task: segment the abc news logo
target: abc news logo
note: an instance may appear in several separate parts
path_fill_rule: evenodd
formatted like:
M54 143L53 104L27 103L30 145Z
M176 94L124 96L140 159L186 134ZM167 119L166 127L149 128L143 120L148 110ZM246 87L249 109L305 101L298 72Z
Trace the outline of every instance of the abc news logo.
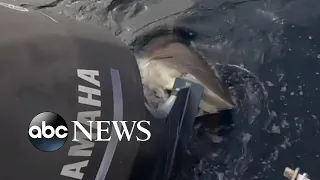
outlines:
M68 127L66 121L59 115L55 113L51 112L43 112L34 117L30 123L28 133L30 141L34 147L41 151L46 152L52 152L57 150L61 148L66 142L68 138ZM72 121L74 128L74 136L72 141L79 141L77 138L77 134L81 133L88 138L88 140L92 141L94 136L97 139L94 141L110 141L111 137L103 139L102 136L102 132L109 133L109 128L102 128L102 122L106 122L109 126L112 124L118 137L117 138L122 141L124 134L129 142L135 127L141 132L145 134L147 138L142 138L136 137L136 141L148 141L151 137L151 132L141 124L144 123L150 125L150 121L133 121L133 126L131 129L127 127L126 122L128 121L112 121L111 123L108 121L88 121L90 130L88 131L77 121ZM92 128L97 128L97 133L95 136L92 132ZM75 130L79 128L80 132ZM96 127L93 123L97 123ZM118 123L118 122L120 122L120 127Z

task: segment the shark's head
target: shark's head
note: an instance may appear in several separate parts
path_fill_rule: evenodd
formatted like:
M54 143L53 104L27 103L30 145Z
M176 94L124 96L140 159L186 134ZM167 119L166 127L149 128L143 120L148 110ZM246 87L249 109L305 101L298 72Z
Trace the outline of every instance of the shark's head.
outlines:
M174 36L172 34L167 36L161 36L154 39L144 47L144 51L136 56L138 61L143 84L147 86L151 89L161 93L165 93L165 91L172 90L176 78L181 77L203 85L204 91L203 100L201 101L200 108L209 113L214 113L220 110L229 109L233 107L233 105L230 101L229 93L226 93L217 74L214 69L212 69L200 55L188 45L184 43Z

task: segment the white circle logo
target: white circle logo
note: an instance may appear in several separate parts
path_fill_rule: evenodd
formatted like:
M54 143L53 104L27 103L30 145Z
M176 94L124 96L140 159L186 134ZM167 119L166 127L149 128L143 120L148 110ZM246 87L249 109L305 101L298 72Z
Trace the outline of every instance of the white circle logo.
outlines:
M51 112L43 112L34 117L30 123L28 131L29 139L33 146L39 150L45 152L53 152L59 149L64 145L67 140L68 136L68 129L66 121L59 115L55 113Z
M19 11L24 12L28 12L29 10L25 8L18 6L17 6L10 4L0 2L0 6L1 5L8 8Z

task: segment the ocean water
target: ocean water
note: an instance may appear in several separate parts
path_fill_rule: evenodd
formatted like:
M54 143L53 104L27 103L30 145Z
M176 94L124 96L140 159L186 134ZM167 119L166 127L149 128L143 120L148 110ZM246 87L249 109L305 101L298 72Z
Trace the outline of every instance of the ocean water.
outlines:
M210 63L214 65L218 63L217 67L225 80L230 83L231 91L236 98L239 105L235 118L235 129L226 136L212 137L211 143L215 148L211 153L202 157L200 162L189 167L190 174L182 172L178 179L215 180L283 179L283 172L286 166L293 168L300 167L302 171L307 173L314 179L320 179L318 172L320 165L320 101L320 1L316 0L67 0L63 1L37 0L20 0L25 2L26 6L58 14L103 27L107 30L111 31L125 43L132 46L134 41L142 37L153 38L147 34L155 30L164 29L170 31L177 29L181 29L188 34L194 48Z

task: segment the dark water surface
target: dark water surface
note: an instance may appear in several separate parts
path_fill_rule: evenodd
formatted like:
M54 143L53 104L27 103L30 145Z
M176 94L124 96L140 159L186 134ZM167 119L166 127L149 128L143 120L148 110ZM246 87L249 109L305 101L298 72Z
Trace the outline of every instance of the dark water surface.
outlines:
M194 177L180 179L222 180L273 179L284 179L283 174L284 168L288 166L292 168L300 167L302 171L311 175L312 179L320 179L319 171L320 167L320 139L319 135L320 99L320 1L316 0L218 0L202 0L198 1L184 0L80 0L70 0L68 1L56 1L52 8L44 8L52 12L57 13L86 22L100 25L113 32L126 43L130 44L136 37L140 37L154 28L163 27L168 29L179 28L191 30L196 35L193 44L208 61L212 63L230 64L242 67L256 75L258 79L247 79L239 75L231 76L228 68L223 76L233 79L240 104L236 125L237 129L221 142L216 151L194 166ZM25 0L28 4L43 4L43 0ZM223 73L223 67L218 66Z

